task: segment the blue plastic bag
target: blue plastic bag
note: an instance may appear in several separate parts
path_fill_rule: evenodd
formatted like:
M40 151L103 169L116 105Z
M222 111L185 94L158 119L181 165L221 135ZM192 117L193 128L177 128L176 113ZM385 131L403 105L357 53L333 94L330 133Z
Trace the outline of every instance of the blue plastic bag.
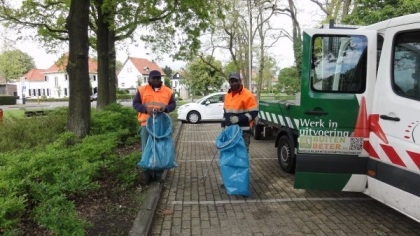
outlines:
M222 179L228 195L235 195L250 196L250 192L249 181L250 177L248 153L242 135L242 129L237 125L233 125L225 128L218 136L216 140L216 145L220 152L220 159L219 161Z
M149 116L146 124L146 128L149 133L146 146L143 151L140 162L136 164L144 169L155 170L162 170L169 169L179 166L175 161L175 150L172 138L172 123L171 119L169 115L165 113L159 113L154 116Z

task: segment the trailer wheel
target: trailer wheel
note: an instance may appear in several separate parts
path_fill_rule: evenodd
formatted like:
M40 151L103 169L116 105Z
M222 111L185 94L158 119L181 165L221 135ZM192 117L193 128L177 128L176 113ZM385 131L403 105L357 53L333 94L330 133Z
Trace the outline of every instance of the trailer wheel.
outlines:
M278 159L279 164L282 169L283 170L288 173L293 173L294 171L295 164L295 160L292 148L290 141L287 136L283 135L278 141L277 151Z
M261 140L262 138L262 132L263 126L261 125L253 125L252 128L252 136L253 136L255 140Z

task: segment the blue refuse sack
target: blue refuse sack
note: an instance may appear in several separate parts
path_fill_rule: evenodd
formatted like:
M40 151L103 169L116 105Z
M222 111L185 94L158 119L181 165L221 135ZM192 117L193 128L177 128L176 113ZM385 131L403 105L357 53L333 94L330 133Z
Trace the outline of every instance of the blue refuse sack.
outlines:
M149 133L146 146L143 150L140 162L137 163L137 165L145 169L154 170L162 170L169 169L179 166L175 161L175 150L172 138L172 121L169 115L165 113L159 113L154 116L149 116L146 124L146 128Z
M221 173L223 183L228 194L233 195L250 196L250 185L249 181L250 177L249 162L247 150L242 134L241 128L237 125L233 125L225 128L218 136L216 140L216 145L220 152L220 157L219 162Z

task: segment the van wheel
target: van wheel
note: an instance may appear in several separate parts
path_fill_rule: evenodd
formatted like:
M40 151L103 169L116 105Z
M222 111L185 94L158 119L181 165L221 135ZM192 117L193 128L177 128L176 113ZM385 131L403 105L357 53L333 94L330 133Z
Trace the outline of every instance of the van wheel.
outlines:
M262 138L262 132L263 126L259 125L253 125L252 128L252 136L253 136L255 140L261 140Z
M199 122L201 118L200 114L196 111L192 111L188 114L187 118L190 123L194 123L194 124Z
M288 173L292 173L294 172L295 164L296 159L294 158L293 149L293 148L290 141L286 135L282 135L278 141L277 151L278 159L279 164L282 170Z

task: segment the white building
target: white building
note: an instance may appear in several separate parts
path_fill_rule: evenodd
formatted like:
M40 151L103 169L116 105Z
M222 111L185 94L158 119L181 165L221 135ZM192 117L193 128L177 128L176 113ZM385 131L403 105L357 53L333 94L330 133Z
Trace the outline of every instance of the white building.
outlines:
M158 66L156 62L152 60L152 61L146 60L148 59L140 58L128 57L118 75L118 88L128 90L130 94L135 94L137 87L147 83L149 76L149 72L153 70L157 70L161 72L163 80L165 75L162 69Z
M182 83L182 73L180 72L176 72L171 78L171 87L174 93L175 93L181 98L185 100L185 99L189 98L189 93L188 89L186 85Z
M69 96L69 77L66 70L67 60L60 60L66 62L62 63L54 63L50 68L46 69L32 69L22 77L16 82L18 94L19 98L24 94L26 98L40 98L44 97L49 98L65 98ZM97 62L89 58L89 74L92 91L92 94L97 92Z
M2 95L17 96L17 85L16 87L15 83L9 82L7 82L5 78L1 76L0 77L0 96Z

